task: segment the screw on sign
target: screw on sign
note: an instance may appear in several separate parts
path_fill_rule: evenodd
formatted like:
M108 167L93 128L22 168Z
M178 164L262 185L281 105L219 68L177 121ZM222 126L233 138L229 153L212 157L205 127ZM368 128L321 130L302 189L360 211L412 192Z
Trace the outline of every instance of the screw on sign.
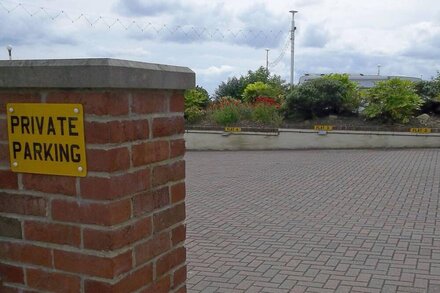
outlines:
M74 176L85 176L86 172L85 144L84 139L84 129L82 105L72 104L44 104L18 103L16 104L7 104L8 114L7 119L8 123L9 145L12 171L20 172Z

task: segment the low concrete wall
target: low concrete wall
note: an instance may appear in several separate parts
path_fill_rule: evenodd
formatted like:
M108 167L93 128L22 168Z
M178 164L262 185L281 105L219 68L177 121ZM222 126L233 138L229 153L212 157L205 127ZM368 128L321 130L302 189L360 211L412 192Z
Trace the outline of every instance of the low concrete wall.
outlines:
M440 147L440 134L416 134L410 133L359 131L334 131L320 134L316 131L312 130L280 129L278 133L251 132L231 133L226 133L222 131L209 131L187 130L185 134L186 146L187 150L256 150L279 149L333 149L356 148L433 148Z

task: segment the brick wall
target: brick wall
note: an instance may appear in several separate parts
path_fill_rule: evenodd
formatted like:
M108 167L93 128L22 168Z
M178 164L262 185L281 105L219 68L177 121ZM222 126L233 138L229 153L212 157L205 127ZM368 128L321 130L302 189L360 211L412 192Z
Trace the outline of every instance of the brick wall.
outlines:
M159 292L186 292L186 253L184 245L185 235L185 175L184 148L183 90L58 90L50 89L28 90L4 90L0 91L0 273L1 279L0 292L18 292L22 289L57 292ZM84 106L85 133L87 152L88 176L83 178L13 173L9 171L9 160L5 106L7 102L62 103L80 103Z

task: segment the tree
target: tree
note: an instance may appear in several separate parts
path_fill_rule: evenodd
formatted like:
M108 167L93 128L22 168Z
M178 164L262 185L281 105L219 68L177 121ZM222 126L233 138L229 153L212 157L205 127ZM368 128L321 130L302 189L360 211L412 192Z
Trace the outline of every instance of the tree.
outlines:
M421 108L422 113L435 113L440 114L440 72L437 72L437 77L433 78L429 81L421 81L415 84L415 88L418 95L420 95L424 102L424 104Z
M223 97L231 97L237 99L241 99L241 96L245 86L244 85L244 81L243 77L238 78L234 77L230 78L228 78L227 82L222 82L216 90L215 93L215 99L217 100Z
M260 68L253 72L254 71L249 70L246 76L244 76L245 83L248 84L254 83L257 82L268 83L270 78L270 72L265 68L261 66Z
M285 82L285 80L282 80L280 76L276 75L270 75L270 71L262 66L254 72L252 71L248 71L248 74L244 77L246 85L244 89L250 84L257 82L261 82L269 85L272 90L271 96L281 98L283 98L289 86Z
M238 78L236 77L228 78L227 82L222 82L216 90L215 93L215 98L216 100L222 97L226 97L228 96L237 99L242 100L243 94L246 87L250 84L257 82L261 82L269 85L273 88L275 92L275 96L279 97L284 95L288 87L285 83L286 82L280 78L282 77L275 75L271 75L270 72L263 67L261 67L254 71L249 70L247 74Z
M417 95L415 88L415 84L411 81L395 78L388 80L379 82L372 88L368 90L366 99L367 105L363 112L366 117L373 119L381 119L387 121L407 123L411 117L420 107L424 103L421 97Z

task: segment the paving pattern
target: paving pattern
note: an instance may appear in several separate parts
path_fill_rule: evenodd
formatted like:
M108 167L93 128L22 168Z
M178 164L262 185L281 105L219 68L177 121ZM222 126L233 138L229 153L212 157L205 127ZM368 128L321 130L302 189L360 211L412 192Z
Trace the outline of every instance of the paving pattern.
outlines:
M188 152L186 156L187 164L187 226L188 292L440 292L440 149L425 149L421 150L357 150L226 152Z

